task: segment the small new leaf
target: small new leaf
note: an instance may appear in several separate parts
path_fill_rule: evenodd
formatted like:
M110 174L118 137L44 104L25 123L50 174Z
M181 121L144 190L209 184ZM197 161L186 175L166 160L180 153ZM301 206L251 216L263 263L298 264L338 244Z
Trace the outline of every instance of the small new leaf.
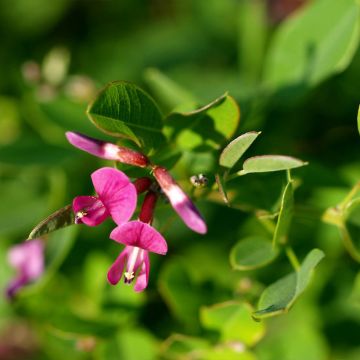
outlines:
M31 232L28 237L28 240L40 237L54 231L74 224L75 222L74 214L71 203L70 204L52 214L48 217L39 223Z
M263 155L249 158L245 161L243 165L243 169L236 174L240 175L244 175L250 173L269 172L287 170L304 166L308 164L308 163L296 158L288 156L278 155Z
M261 132L256 132L252 131L254 132L249 132L241 135L232 141L225 147L220 156L219 161L220 165L225 167L231 169L242 156L255 140Z

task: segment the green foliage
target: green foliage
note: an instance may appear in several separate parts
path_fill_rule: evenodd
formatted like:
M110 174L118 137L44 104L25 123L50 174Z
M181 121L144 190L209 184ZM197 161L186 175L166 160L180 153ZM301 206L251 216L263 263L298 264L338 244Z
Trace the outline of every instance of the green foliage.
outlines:
M277 248L276 249L272 245L270 240L259 236L257 237L250 237L240 240L233 248L230 254L230 262L233 268L237 270L246 270L255 269L266 265L273 261L276 257L278 253Z
M225 94L206 105L196 110L189 112L176 112L169 114L166 120L167 133L171 141L175 141L180 148L186 150L191 150L196 148L205 146L218 149L220 145L232 137L238 126L240 119L240 113L239 108L235 100L230 96Z
M220 165L231 169L256 139L260 132L249 132L244 134L243 134L238 137L230 142L224 149L221 154L219 161Z
M258 156L250 158L244 161L243 168L238 174L243 175L250 173L267 172L287 170L307 165L307 163L301 160L292 157L279 155L261 155L263 156Z
M275 245L280 243L283 244L287 242L287 238L288 232L292 218L293 214L294 199L293 198L293 181L290 179L286 186L282 195L281 203L279 213L273 238L273 244Z
M201 308L200 317L202 324L205 328L215 330L219 332L221 341L226 342L237 341L246 345L247 346L253 346L263 337L265 328L263 324L259 322L254 322L251 317L252 307L245 303L228 302L214 305L210 307L205 307Z
M150 96L137 86L133 84L125 82L112 82L99 93L97 97L89 106L87 112L90 119L98 128L106 133L111 135L130 139L136 143L139 147L143 147L148 150L160 145L164 140L162 133L162 116L157 106Z
M11 358L70 359L285 360L359 359L359 273L355 262L360 262L360 210L358 135L354 129L360 77L359 24L359 1L312 0L287 14L289 1L247 0L175 0L171 2L113 1L94 0L89 2L0 0L2 55L0 59L0 219L0 289L4 289L16 275L7 262L7 249L23 240L37 223L29 238L41 236L46 244L46 269L42 278L24 287L12 303L0 296L0 346ZM158 201L153 226L165 236L169 249L167 256L150 255L151 267L148 289L140 294L121 282L116 286L109 285L105 274L124 246L107 239L115 225L110 220L98 227L72 226L75 216L68 205L75 196L94 192L89 175L100 166L117 166L133 180L139 176L152 176L151 167L154 163L166 167L200 210L210 230L204 237L189 231L162 197ZM63 133L68 129L145 152L152 165L139 169L98 159L70 147ZM204 174L209 184L192 188L191 176ZM112 82L96 95L94 90L115 79L130 80ZM310 285L311 275L325 254L327 261L322 262ZM308 254L301 264L296 257ZM356 124L360 130L360 109ZM261 141L254 143L261 131Z
M318 0L307 6L295 16L284 22L277 32L272 42L265 65L264 80L265 86L272 90L278 90L288 87L306 87L315 85L332 74L342 71L348 66L354 55L359 41L359 4L353 0L336 1Z
M31 232L28 237L28 239L32 239L37 238L43 236L48 233L74 224L75 218L74 213L72 209L72 205L67 205L67 206L57 211L39 223Z
M324 257L324 253L318 249L313 249L306 257L300 267L296 272L289 274L267 287L261 296L258 307L258 310L253 313L253 317L260 318L272 316L288 311L297 299L304 291L309 284L311 275L313 270L322 259Z

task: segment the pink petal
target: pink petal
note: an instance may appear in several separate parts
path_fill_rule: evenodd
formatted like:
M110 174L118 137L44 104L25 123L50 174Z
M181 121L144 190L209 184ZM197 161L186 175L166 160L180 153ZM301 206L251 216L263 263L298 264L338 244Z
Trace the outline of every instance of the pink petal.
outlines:
M164 167L157 166L153 171L155 177L164 192L168 198L172 206L187 226L194 231L203 234L207 232L207 228L206 224L201 215L195 206L190 199L186 194L176 182L168 171Z
M66 136L69 142L74 146L84 151L101 158L111 160L117 160L118 158L119 147L117 145L96 139L87 136L76 132L66 132Z
M38 239L34 239L22 243L11 248L8 253L8 260L9 264L17 270L22 275L31 280L38 278L42 274L44 270L44 246L42 240Z
M137 276L136 282L134 288L135 292L140 292L144 290L147 287L149 279L150 263L149 259L149 255L147 251L144 251L144 256L142 266L141 264L141 269Z
M106 218L110 216L109 212L104 205L101 200L96 197L92 196L77 196L73 201L73 210L75 214L75 223L83 223L89 226L96 226L102 223Z
M110 233L110 238L118 242L122 243L126 245L139 247L139 248L159 254L164 255L167 253L167 244L165 240L161 234L149 225L140 221L131 221L116 228Z
M44 270L44 246L42 240L38 239L34 239L22 243L11 248L8 253L8 261L10 265L16 269L18 273L16 278L11 281L6 290L6 293L9 298L13 298L20 289L31 281L40 277Z
M200 213L193 203L183 190L177 185L172 185L165 193L168 197L170 202L174 209L178 214L187 226L192 230L201 234L205 234L207 231L207 226Z
M121 278L124 269L125 263L127 260L130 248L126 247L125 248L119 255L108 271L107 277L110 284L115 285L118 283Z
M136 188L130 181L128 177L122 172L116 169L108 167L104 167L94 172L91 176L94 187L100 199L112 217L116 224L120 225L129 220L136 208L137 198Z

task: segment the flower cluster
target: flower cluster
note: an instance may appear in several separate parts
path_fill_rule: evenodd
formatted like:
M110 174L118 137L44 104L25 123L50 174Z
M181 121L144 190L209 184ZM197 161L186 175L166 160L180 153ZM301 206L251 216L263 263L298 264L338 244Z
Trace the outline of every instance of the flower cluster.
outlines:
M150 265L149 252L165 255L168 249L166 241L160 233L152 226L152 222L158 197L160 192L155 189L160 187L174 209L186 225L192 230L201 234L206 233L207 229L205 222L197 209L190 199L165 168L151 163L147 157L139 152L73 132L67 132L66 136L69 142L76 147L91 154L104 159L117 161L126 164L149 169L150 177L137 178L133 183L122 171L115 168L105 167L99 169L92 173L91 178L96 194L95 196L78 196L73 200L72 207L75 217L75 224L84 224L88 226L97 226L110 217L117 226L110 234L110 240L126 245L108 271L108 281L113 285L117 284L123 276L125 284L135 282L134 291L142 291L148 286ZM15 256L11 256L10 263L19 270L19 275L8 288L8 294L11 298L20 288L41 275L44 261L42 240L32 240L16 247L12 251L22 255L15 261ZM146 193L137 220L131 220L137 206L138 197L139 193Z
M80 196L74 199L73 204L75 215L76 223L83 223L90 226L97 225L110 216L118 226L110 233L110 238L126 246L111 267L108 273L108 279L111 284L117 284L123 274L125 283L129 284L136 278L134 291L142 291L148 285L150 264L149 259L149 252L165 255L167 251L167 243L161 234L151 226L158 194L151 189L152 182L151 178L141 178L132 183L123 172L113 168L101 168L93 173L91 177L97 196ZM169 200L174 209L189 228L196 232L203 234L207 231L206 225L198 210L187 195L176 182L165 168L151 164L146 156L133 150L102 141L74 132L67 132L66 135L69 142L76 147L91 154L101 158L118 161L127 164L144 168L149 167L156 181ZM136 208L137 194L147 191L140 211L139 220L128 222Z

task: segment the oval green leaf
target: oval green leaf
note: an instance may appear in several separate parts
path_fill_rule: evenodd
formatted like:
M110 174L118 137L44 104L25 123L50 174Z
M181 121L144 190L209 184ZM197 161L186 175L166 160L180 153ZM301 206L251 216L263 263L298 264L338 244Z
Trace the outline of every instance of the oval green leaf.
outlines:
M28 240L40 237L54 231L74 224L75 222L74 213L72 209L72 205L70 204L52 214L38 224L31 232L28 237Z
M95 100L88 107L87 112L89 119L102 131L108 134L129 139L133 141L139 146L148 150L158 147L165 139L162 133L162 116L158 107L152 98L140 88L133 83L121 82L113 82L109 84L100 92Z
M232 168L254 141L261 132L249 132L239 136L228 144L221 153L219 161L220 165L228 168Z
M264 266L273 261L276 257L278 253L277 249L272 246L271 241L265 238L258 236L253 236L240 240L232 249L230 253L230 262L233 268L237 270L249 270L258 268Z
M243 170L238 172L239 175L244 175L250 173L269 172L286 170L294 168L301 167L308 164L308 163L296 158L288 156L278 155L263 155L249 158L244 162L243 166Z
M359 8L357 2L353 0L332 1L324 0L311 1L294 16L289 18L279 28L270 47L265 65L264 80L267 87L272 90L277 90L286 86L313 86L334 73L340 72L348 66L354 55L359 41Z
M262 294L259 301L258 310L252 314L257 319L274 316L287 312L297 299L304 291L309 284L313 270L325 255L320 249L313 249L306 257L297 272L291 273L267 287Z
M225 342L234 341L238 341L248 346L254 346L263 336L265 331L264 324L255 321L251 318L252 310L250 304L232 301L228 302L222 303L207 307L202 307L200 310L200 319L202 324L205 328L219 331L221 336L221 341Z

